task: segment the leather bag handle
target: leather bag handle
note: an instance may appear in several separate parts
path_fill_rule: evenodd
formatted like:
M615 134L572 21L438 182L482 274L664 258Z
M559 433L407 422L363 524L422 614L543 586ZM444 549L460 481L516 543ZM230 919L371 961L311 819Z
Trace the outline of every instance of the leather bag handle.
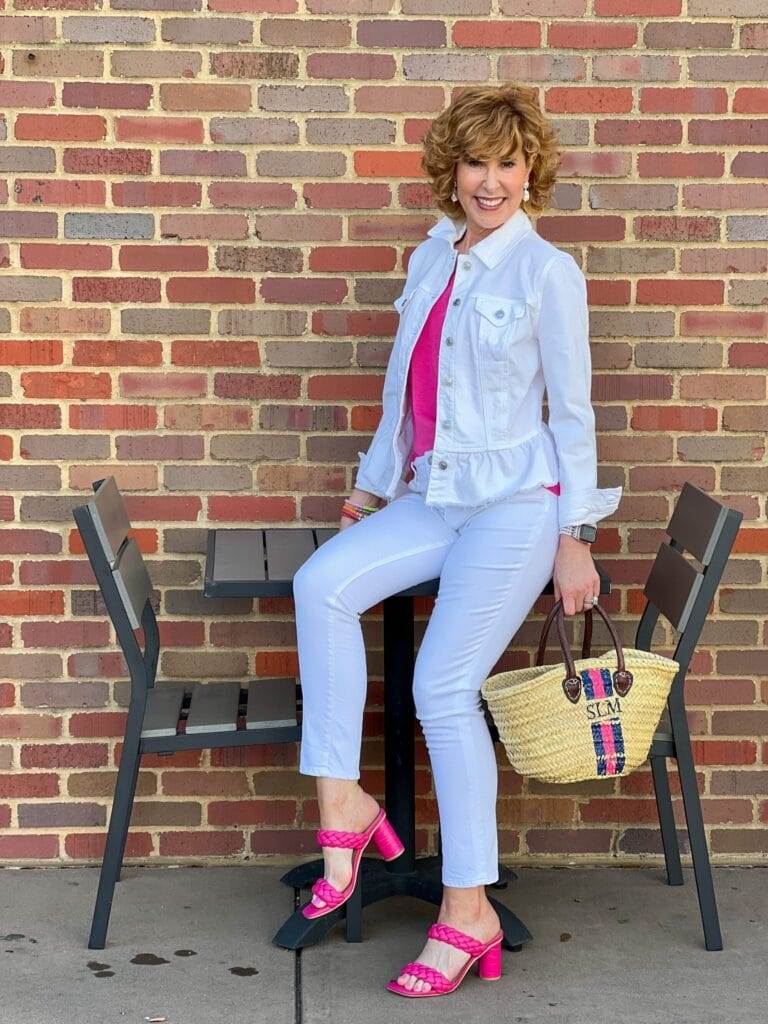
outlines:
M562 684L565 695L573 704L577 703L581 695L582 686L581 677L577 674L569 642L566 635L562 599L559 599L553 606L544 624L537 654L536 666L541 666L547 635L554 619L566 668L566 675ZM615 627L599 603L585 610L585 633L582 648L582 657L589 657L589 649L591 644L592 624L591 611L596 609L603 619L611 636L617 657L617 668L613 674L613 685L616 693L620 696L625 696L630 690L633 680L632 673L625 668L623 648Z
M548 635L557 610L556 602L549 611L542 628L538 649L535 662L535 666L541 666L543 663ZM581 653L581 658L586 658L590 656L591 652L591 646L593 619L591 607L590 609L584 609L585 627Z

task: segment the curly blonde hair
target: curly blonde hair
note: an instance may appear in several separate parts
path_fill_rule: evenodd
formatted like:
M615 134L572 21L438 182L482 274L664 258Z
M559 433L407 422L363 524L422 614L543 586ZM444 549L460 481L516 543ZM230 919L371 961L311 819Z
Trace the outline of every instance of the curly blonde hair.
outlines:
M437 207L455 221L465 214L460 203L451 198L455 179L456 165L459 159L509 158L520 150L529 166L528 183L530 198L521 202L526 213L539 212L547 207L553 190L561 157L557 133L540 109L537 90L531 87L510 83L497 86L475 86L466 88L455 101L432 121L424 137L421 165L428 177Z

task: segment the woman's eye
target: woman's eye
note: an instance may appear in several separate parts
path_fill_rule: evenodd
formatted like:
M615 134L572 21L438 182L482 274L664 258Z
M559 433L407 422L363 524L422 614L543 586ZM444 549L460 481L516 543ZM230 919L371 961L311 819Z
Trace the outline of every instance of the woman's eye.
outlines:
M469 165L472 165L482 163L479 159L471 158L466 161ZM506 160L501 163L511 166L514 166L515 162L514 160Z

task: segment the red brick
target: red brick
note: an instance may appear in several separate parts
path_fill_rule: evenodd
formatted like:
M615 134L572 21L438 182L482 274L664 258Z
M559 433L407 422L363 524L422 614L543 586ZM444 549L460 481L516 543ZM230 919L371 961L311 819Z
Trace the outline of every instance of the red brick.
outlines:
M14 125L14 134L17 140L46 141L69 141L92 142L105 139L107 130L106 119L99 115L31 114L20 113L16 118Z
M56 774L48 773L29 773L8 774L0 775L0 797L14 799L47 798L59 796L59 779Z
M25 617L36 615L64 615L64 595L62 591L36 591L32 590L14 591L7 590L0 593L0 615Z
M207 807L207 820L209 824L220 826L262 826L267 825L291 827L295 824L296 814L296 802L292 800L277 800L273 799L236 801L211 801Z
M205 270L208 266L208 255L206 247L197 245L173 246L161 244L153 245L124 244L119 251L119 265L122 270L155 271L184 271Z
M64 836L64 852L67 857L76 860L83 860L99 864L103 858L106 842L106 834L74 833ZM125 850L125 859L136 858L148 858L153 852L153 842L150 834L139 832L133 827L128 834Z
M90 712L73 714L69 718L68 727L70 736L75 737L103 738L105 737L124 736L127 717L126 712Z
M58 340L42 341L20 341L0 341L0 363L9 366L47 365L57 365L63 362L63 349L62 342Z
M220 340L218 341L173 341L171 349L171 360L175 365L188 366L261 366L261 358L258 344L250 341L236 341Z
M499 20L495 19L482 21L455 21L452 30L452 40L455 46L473 48L536 48L541 46L542 27L534 21Z
M112 303L156 303L161 301L161 288L160 281L149 278L132 277L128 278L86 277L72 277L72 298L73 302Z
M132 403L128 405L72 405L69 411L69 424L72 429L93 430L143 430L157 426L157 407Z
M692 741L695 762L699 765L741 765L754 764L757 759L757 748L755 742L746 740L706 740L698 739Z
M9 861L24 860L49 860L57 857L59 853L59 836L51 834L18 834L12 835L0 836L0 859L5 859Z
M0 428L17 429L44 429L57 428L61 426L61 408L57 405L46 405L25 403L21 405L9 404L0 404Z
M206 303L217 304L242 303L252 304L255 299L255 283L253 279L245 278L217 278L208 276L203 278L170 278L166 284L166 297L169 302L192 303L200 304L202 295Z
M354 155L354 173L361 178L417 178L424 177L425 173L421 166L421 158L419 153L406 151L402 152L378 151L374 152L359 152Z
M24 393L28 398L49 398L72 399L105 398L111 397L112 390L111 377L107 374L93 374L62 371L57 373L30 372L21 373L21 386Z
M159 851L160 856L181 857L201 857L226 856L242 852L244 848L244 837L242 832L229 830L228 831L198 832L177 832L165 833L160 836Z
M66 621L58 622L22 622L21 627L21 635L25 647L49 647L58 649L75 646L79 647L106 646L109 639L109 625L105 622L88 622Z
M658 820L655 800L596 798L579 807L580 820L589 823L608 823L629 824L646 823Z
M21 749L21 768L72 768L103 767L107 765L107 744L72 744L62 743L60 744L24 744Z

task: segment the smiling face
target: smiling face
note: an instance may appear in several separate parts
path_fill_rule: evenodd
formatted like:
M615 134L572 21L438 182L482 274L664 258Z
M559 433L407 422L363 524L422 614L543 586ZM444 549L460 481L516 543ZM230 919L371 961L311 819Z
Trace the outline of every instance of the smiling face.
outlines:
M528 181L530 167L526 164L522 152L503 159L493 158L482 159L470 157L461 158L456 165L456 191L467 220L467 229L470 237L482 236L499 227L521 207L524 184Z

